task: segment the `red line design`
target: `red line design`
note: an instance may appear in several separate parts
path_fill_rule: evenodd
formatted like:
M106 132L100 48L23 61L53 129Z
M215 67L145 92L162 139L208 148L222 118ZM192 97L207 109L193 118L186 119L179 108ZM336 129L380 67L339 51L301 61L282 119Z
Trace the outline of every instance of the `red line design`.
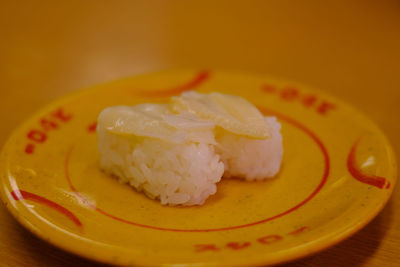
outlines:
M33 144L29 143L30 144L26 145L25 149L25 153L30 154L32 154L34 152L35 146Z
M88 128L88 131L92 133L96 131L97 125L97 121L92 123L88 126L87 130Z
M22 199L28 200L42 204L47 206L52 209L61 213L70 219L73 223L79 227L82 227L82 224L80 220L71 212L67 209L60 205L52 201L40 196L26 191L20 190L15 190L10 193L15 201L24 200Z
M195 252L199 252L210 251L210 250L212 251L216 251L221 250L213 244L196 244L195 247Z
M116 216L96 207L83 197L72 184L68 169L69 161L73 148L72 146L66 155L65 162L65 175L71 189L83 203L100 213L112 219L128 224L140 227L157 230L177 232L213 232L218 231L233 230L252 226L268 222L286 215L295 211L312 199L324 186L328 178L330 170L330 159L326 147L318 137L314 133L301 123L287 116L271 110L261 107L258 108L265 114L274 115L287 122L293 125L307 134L319 147L322 153L324 161L324 169L320 183L312 193L302 201L293 207L285 211L274 216L263 219L255 222L239 225L219 228L199 229L182 229L168 228L146 225L130 221Z
M356 161L356 151L359 144L361 138L358 138L353 145L347 158L347 166L348 170L352 176L353 177L357 180L363 183L371 185L381 189L384 187L386 180L385 178L373 175L369 175L362 173L362 171L358 169L358 167Z
M276 87L272 85L267 84L262 86L262 91L263 91L267 93L276 93L277 89Z
M185 91L193 89L197 87L201 84L205 82L210 76L210 72L208 71L201 71L191 80L184 84L180 85L164 90L160 91L156 90L145 90L138 93L143 96L154 97L167 97L179 94Z
M270 236L265 236L257 239L258 242L262 244L268 245L279 241L283 239L283 237L279 235L268 235Z
M385 188L388 189L389 189L391 185L390 181L389 180Z
M290 235L296 235L301 233L307 230L309 230L309 227L305 226L302 227L293 231L287 234Z

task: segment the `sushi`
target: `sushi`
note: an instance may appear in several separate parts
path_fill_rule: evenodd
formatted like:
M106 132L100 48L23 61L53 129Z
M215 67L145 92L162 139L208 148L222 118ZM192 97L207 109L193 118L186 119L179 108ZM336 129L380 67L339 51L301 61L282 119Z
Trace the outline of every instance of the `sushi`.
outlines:
M224 170L224 166L215 150L216 142L213 133L214 123L202 120L190 114L182 113L178 115L173 114L168 111L168 106L159 104L143 104L133 107L121 106L108 108L102 111L98 119L98 147L100 154L100 166L108 173L117 176L121 182L130 184L138 190L143 191L151 198L160 200L162 204L181 205L200 205L204 203L205 199L216 192L216 183L220 181Z
M248 180L262 180L275 176L280 168L283 152L280 124L275 117L265 117L250 103L241 97L216 93L202 94L191 91L170 99L168 104L142 104L134 106L120 106L108 107L101 112L98 119L98 148L100 156L100 167L107 173L117 177L119 181L130 185L153 199L158 199L163 205L202 205L209 196L215 194L217 190L216 184L224 177L236 177Z
M275 117L264 117L255 106L243 98L237 96L218 93L202 94L194 92L187 92L178 97L172 98L172 109L177 112L187 111L197 115L201 118L208 119L214 122L216 126L215 133L217 144L216 149L218 154L220 155L225 167L225 177L236 177L243 178L247 180L261 180L275 176L278 172L280 167L283 154L282 137L280 133L281 126Z

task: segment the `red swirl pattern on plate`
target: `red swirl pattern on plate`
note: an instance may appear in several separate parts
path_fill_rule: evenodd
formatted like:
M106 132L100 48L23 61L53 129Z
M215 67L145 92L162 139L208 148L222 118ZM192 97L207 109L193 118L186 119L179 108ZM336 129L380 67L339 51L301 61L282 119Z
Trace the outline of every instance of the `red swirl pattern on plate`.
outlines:
M180 85L170 88L162 90L147 90L141 91L140 90L139 95L143 96L152 97L167 97L179 94L185 91L187 91L195 88L206 81L210 76L210 72L208 71L201 71L194 77L189 81L184 84Z
M347 166L348 170L352 176L354 178L362 183L377 187L378 188L383 189L384 186L386 182L386 179L382 177L373 175L369 175L365 174L361 171L357 165L356 158L356 151L358 146L361 139L360 137L358 140L356 140L351 149L348 155L347 160ZM386 189L390 188L390 181L386 187Z
M43 197L26 191L20 190L15 190L10 193L15 201L24 200L22 199L28 200L39 203L45 205L54 210L60 213L61 213L71 220L73 223L79 227L83 227L81 222L74 214L64 207L54 202Z

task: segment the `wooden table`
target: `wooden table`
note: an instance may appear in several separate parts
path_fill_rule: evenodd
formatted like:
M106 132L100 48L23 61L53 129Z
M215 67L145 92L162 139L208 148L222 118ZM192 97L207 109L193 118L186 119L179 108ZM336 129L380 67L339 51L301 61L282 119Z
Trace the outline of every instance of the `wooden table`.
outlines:
M42 105L68 92L90 85L130 75L168 68L184 68L188 67L230 69L267 73L272 75L302 82L328 92L356 106L374 120L385 131L396 151L400 155L400 125L398 117L400 113L400 1L316 1L82 1L4 1L0 5L0 119L2 126L0 133L0 143L3 144L13 128ZM350 239L324 252L291 264L290 266L400 266L400 213L395 211L400 205L400 193L397 187L391 201L375 220ZM33 236L21 227L7 212L4 206L0 204L0 266L94 266L98 265L58 250Z

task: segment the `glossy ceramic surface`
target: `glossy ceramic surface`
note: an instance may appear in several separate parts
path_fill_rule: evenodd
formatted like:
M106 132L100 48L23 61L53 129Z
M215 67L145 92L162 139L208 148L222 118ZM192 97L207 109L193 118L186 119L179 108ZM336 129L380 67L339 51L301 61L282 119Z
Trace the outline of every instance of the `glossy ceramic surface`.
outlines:
M396 170L394 155L386 139L375 125L351 107L329 96L300 84L278 80L263 76L217 71L169 71L135 77L93 87L59 100L42 109L15 131L3 149L1 156L1 197L15 218L31 231L49 242L68 251L99 261L121 265L157 265L192 264L226 266L281 263L314 253L341 241L367 224L383 207L389 198L395 184ZM175 207L163 206L99 171L96 141L96 118L102 109L111 105L132 105L145 102L164 102L171 96L187 90L212 91L241 95L259 107L264 114L277 116L282 125L285 153L281 171L275 179L263 182L245 182L228 178L218 184L217 193L208 199L202 207Z

